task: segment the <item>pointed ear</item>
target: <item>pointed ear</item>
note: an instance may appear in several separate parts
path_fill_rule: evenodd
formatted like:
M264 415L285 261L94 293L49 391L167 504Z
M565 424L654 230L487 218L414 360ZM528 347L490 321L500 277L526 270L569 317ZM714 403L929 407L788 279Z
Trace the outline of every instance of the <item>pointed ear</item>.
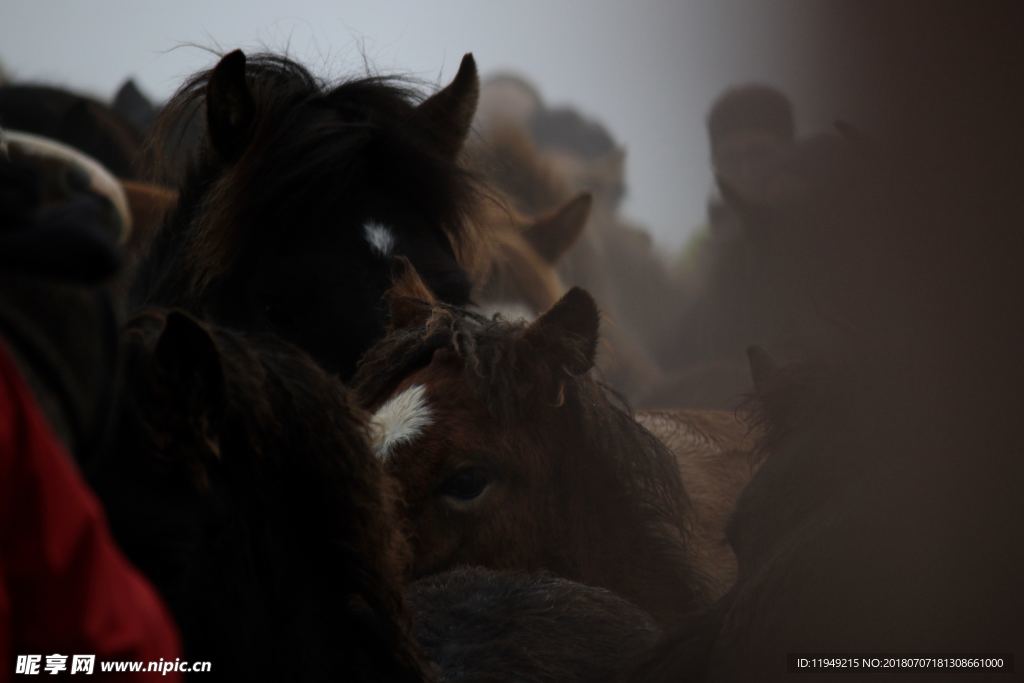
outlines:
M558 209L525 228L524 237L549 264L555 265L559 260L577 241L585 228L592 204L592 196L588 193L583 193Z
M182 398L196 398L201 395L204 403L219 406L223 395L224 379L219 350L208 329L191 316L181 311L172 311L166 315L164 327L154 349L153 362L157 371L170 385L182 393Z
M760 395L764 395L769 388L777 381L779 374L779 366L763 347L755 346L748 347L747 352L751 375L756 392Z
M463 58L456 76L450 84L421 103L416 109L415 116L432 132L441 153L450 158L455 159L467 138L476 109L479 97L479 81L476 65L472 54L467 53Z
M224 160L231 162L239 158L249 142L255 111L255 106L246 78L246 56L241 50L236 50L224 56L213 69L209 77L206 88L207 123L211 145Z
M529 326L525 331L521 342L550 356L552 368L562 369L575 376L583 375L594 366L599 332L599 313L595 302L589 293L579 287L573 287L551 308Z
M431 314L431 310L437 303L436 298L423 281L410 261L404 256L392 257L392 286L384 296L390 312L390 329L398 329L417 326L426 322Z
M127 78L117 91L111 105L114 111L142 131L146 131L156 116L158 109L140 89L132 78Z

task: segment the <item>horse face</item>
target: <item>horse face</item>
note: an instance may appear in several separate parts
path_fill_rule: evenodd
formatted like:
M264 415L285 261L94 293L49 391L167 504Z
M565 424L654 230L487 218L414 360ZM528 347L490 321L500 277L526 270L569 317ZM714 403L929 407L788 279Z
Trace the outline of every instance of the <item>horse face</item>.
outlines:
M570 543L566 511L578 502L565 492L571 469L564 455L565 440L551 431L559 426L568 376L584 374L592 367L598 320L595 302L583 291L574 289L529 327L510 327L509 347L498 357L509 360L507 369L499 371L500 393L516 395L516 408L501 416L480 394L471 363L452 346L435 350L427 365L406 377L375 412L373 422L375 452L403 488L406 516L413 541L415 574L425 574L458 564L481 564L494 567L573 570L567 567ZM409 288L407 267L396 288Z
M246 317L242 324L281 336L310 353L322 367L345 378L350 377L361 354L386 332L387 311L382 298L391 284L390 263L400 255L414 262L430 290L442 301L462 306L469 301L470 284L444 234L407 212L377 209L387 203L383 200L345 215L343 207L336 207L340 225L325 225L261 245L258 258L233 278L245 292L240 298L231 284L224 288L225 304L222 314L228 321L240 314ZM231 307L241 299L245 305L239 310ZM401 198L392 198L392 204L401 204ZM310 215L307 227L317 219Z
M211 72L198 78L183 97L204 101L208 133L199 168L183 190L182 207L167 228L192 235L158 242L153 291L143 293L147 303L188 305L236 328L273 333L301 346L326 368L347 378L361 355L383 333L386 316L380 301L390 282L390 259L400 255L411 259L437 297L456 306L468 303L471 285L456 256L456 246L466 247L464 217L472 193L470 180L456 163L475 106L477 77L473 58L466 56L453 83L417 105L407 91L382 78L367 78L324 89L298 65L269 55L250 61L239 51L227 54ZM174 100L171 110L188 107Z
M437 351L429 365L407 378L374 414L375 452L401 486L408 532L413 546L413 574L420 577L451 566L476 564L495 567L538 568L548 565L544 554L551 528L541 528L545 510L553 507L555 493L550 466L553 456L532 440L529 431L505 427L486 410L463 377L463 363L448 349Z

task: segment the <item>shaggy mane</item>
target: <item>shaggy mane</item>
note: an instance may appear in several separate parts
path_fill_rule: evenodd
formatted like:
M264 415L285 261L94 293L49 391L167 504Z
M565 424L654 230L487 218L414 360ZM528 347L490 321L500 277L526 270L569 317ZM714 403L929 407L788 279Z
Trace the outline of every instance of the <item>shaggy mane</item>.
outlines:
M287 57L269 53L246 56L246 76L255 109L251 138L240 158L228 167L209 148L205 118L206 90L214 69L197 72L182 85L160 114L148 144L152 178L181 186L181 203L161 231L154 246L155 273L142 274L154 281L142 284L142 290L187 291L195 297L230 268L248 239L272 239L273 235L239 235L240 227L274 213L282 197L334 197L348 182L372 174L383 188L388 183L405 189L415 210L441 229L460 263L472 264L477 257L479 225L471 218L481 194L474 176L433 147L437 134L413 115L424 96L401 76L369 76L333 82L320 78ZM179 158L166 152L202 138L181 170ZM213 229L230 225L235 230Z

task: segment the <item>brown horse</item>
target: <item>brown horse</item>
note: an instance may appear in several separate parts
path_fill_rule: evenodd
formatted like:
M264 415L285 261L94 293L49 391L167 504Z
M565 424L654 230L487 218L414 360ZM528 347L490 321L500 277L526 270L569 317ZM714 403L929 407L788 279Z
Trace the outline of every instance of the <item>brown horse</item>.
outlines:
M552 216L567 210L584 195L591 197L587 207L586 227L576 235L567 230L532 230L528 240L555 272L542 276L549 281L558 280L561 290L551 299L551 287L544 306L527 305L535 315L549 308L565 290L565 285L580 285L591 291L602 307L606 328L597 364L610 384L632 398L640 396L645 388L659 381L661 373L644 341L635 334L612 302L629 296L614 291L602 260L604 236L611 212L604 183L583 183L530 138L529 131L498 116L496 121L483 120L483 139L473 146L467 155L470 167L490 184L490 192L500 195L505 211L532 216ZM509 249L502 242L501 220L489 216L495 210L485 207L482 213L489 226L498 223L495 241L499 244L498 261L504 252L512 251L511 264L526 273L516 284L520 289L519 299L531 300L522 281L538 279L538 268L527 263L525 268L518 264L524 260L516 243ZM638 242L634 240L620 253L631 253ZM635 294L631 304L641 295ZM649 242L643 248L650 250Z
M558 261L580 236L586 225L591 203L590 195L583 193L558 208L532 219L522 215L509 205L496 199L483 202L477 214L478 220L487 227L486 260L479 272L473 274L474 286L474 300L486 313L501 313L507 317L520 317L530 320L547 310L563 295L566 289L556 269Z
M481 564L499 569L548 570L573 580L611 589L651 613L663 624L720 591L721 580L704 580L712 551L692 552L690 541L710 534L690 529L711 523L695 517L673 453L630 415L618 398L590 375L598 340L598 311L588 293L574 288L537 321L511 323L420 301L430 295L407 264L390 296L394 331L366 355L354 381L364 405L375 412L377 454L404 487L405 511L414 550L414 574L421 576L462 564ZM687 425L690 435L725 431L724 425L693 418ZM725 450L735 442L709 440L708 451Z
M756 471L757 463L752 456L755 444L747 419L734 412L713 410L678 410L674 411L638 411L636 420L666 445L677 459L683 485L692 506L689 517L689 551L693 568L700 575L706 591L704 596L709 602L720 597L732 586L736 576L736 558L726 536L727 526L738 498Z

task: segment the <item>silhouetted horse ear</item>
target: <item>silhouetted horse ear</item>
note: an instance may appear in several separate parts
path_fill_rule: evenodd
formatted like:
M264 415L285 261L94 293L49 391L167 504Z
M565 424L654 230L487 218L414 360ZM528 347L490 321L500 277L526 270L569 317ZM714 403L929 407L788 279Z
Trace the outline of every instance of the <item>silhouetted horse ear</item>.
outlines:
M456 76L450 84L422 102L417 108L415 115L433 133L438 147L442 154L452 159L458 155L469 133L479 98L479 80L475 61L471 53L467 53L463 58Z
M425 323L431 315L431 310L437 303L436 298L421 278L415 268L405 256L396 256L391 259L391 273L392 285L385 295L390 314L390 329L401 329L415 326Z
M545 261L552 265L556 264L565 253L574 245L581 235L589 217L592 204L592 194L582 193L571 201L524 229L524 237L534 248Z
M779 373L779 368L776 362L762 346L748 346L747 353L751 375L756 392L760 395L764 395L777 380Z
M127 78L117 91L113 99L111 108L120 116L132 124L141 132L148 130L156 117L158 109L140 89L132 78Z
M523 341L531 346L553 354L554 368L562 368L574 376L585 374L594 366L597 348L600 316L595 301L589 293L578 287L573 287L550 309L531 324L524 333Z
M219 405L223 394L224 382L219 350L208 330L198 321L182 311L172 311L167 314L164 328L156 344L153 356L154 365L162 379L171 387L181 392L183 400L196 399L207 405Z
M206 98L207 122L210 142L219 155L226 161L234 161L240 156L249 142L255 111L255 104L246 79L246 55L240 50L236 50L224 56L212 70L206 86Z

